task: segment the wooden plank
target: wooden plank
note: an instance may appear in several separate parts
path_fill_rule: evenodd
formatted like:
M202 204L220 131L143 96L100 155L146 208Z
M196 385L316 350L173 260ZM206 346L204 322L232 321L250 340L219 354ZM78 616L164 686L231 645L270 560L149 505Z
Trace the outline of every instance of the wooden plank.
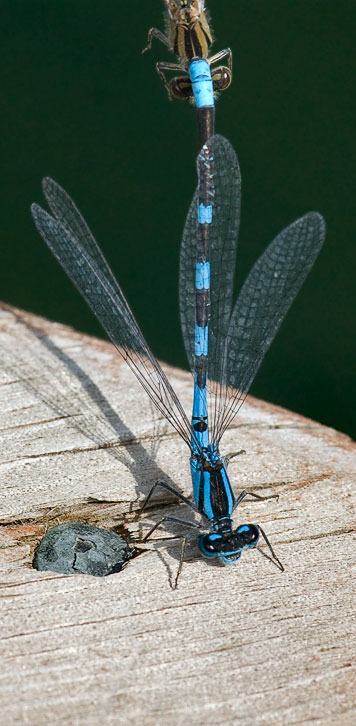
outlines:
M169 586L178 564L179 545L174 524L156 535L165 538L130 562L123 572L104 578L39 573L31 567L33 552L47 527L67 521L82 521L106 527L118 526L133 538L168 511L185 518L185 509L161 492L141 525L134 521L139 504L158 476L177 485L188 496L191 491L187 447L152 408L136 380L108 343L81 335L65 327L3 305L0 311L0 403L1 413L0 486L1 644L0 704L3 723L40 726L50 723L84 726L210 724L348 726L355 724L355 664L356 642L355 595L355 495L356 447L348 437L281 408L249 398L223 440L223 453L243 448L246 452L231 461L229 471L235 489L280 494L279 500L241 504L237 521L255 521L263 526L287 570L283 575L256 552L247 553L234 568L211 565L199 557L194 531L189 537L185 564L177 591ZM190 376L182 371L165 368L189 414L192 391Z

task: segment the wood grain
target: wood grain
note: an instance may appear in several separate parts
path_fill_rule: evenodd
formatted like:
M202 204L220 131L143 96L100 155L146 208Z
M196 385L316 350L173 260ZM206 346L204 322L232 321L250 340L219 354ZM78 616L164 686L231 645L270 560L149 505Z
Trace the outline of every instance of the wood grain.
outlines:
M194 531L189 535L187 555L177 591L169 587L178 564L179 542L175 525L165 526L152 545L129 563L124 572L104 578L39 573L31 567L34 550L47 528L64 521L81 521L116 528L134 541L164 512L191 517L171 496L159 491L147 516L138 524L134 517L151 484L160 476L191 495L187 447L158 414L111 345L4 305L0 311L0 404L1 410L0 489L1 639L0 706L2 724L93 726L114 724L179 726L184 724L264 726L353 726L356 722L355 501L356 447L347 436L281 408L249 398L223 440L223 454L242 449L246 451L230 462L229 473L236 492L246 488L258 493L279 493L279 500L241 504L236 521L261 523L287 570L283 575L256 552L249 552L233 568L211 565L199 557ZM193 391L189 374L164 367L189 414Z

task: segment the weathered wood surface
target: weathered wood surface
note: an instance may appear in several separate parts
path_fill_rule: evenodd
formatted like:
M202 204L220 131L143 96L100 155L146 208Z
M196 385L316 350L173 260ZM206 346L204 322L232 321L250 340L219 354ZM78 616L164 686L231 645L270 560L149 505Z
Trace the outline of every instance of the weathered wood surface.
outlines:
M247 452L231 461L229 472L236 491L246 487L256 492L279 493L279 500L242 504L237 520L260 522L287 569L283 575L256 552L247 553L235 567L214 566L199 558L193 531L178 589L174 592L169 584L176 571L179 546L173 525L156 534L168 540L132 560L122 573L103 578L40 573L30 568L34 549L47 527L72 519L108 527L118 525L135 536L139 533L134 518L139 503L158 476L179 485L184 494L191 493L187 447L152 408L132 375L110 345L5 306L0 311L1 481L1 647L0 700L1 724L40 726L55 724L76 726L201 724L259 726L352 726L356 723L355 518L356 447L348 437L295 414L250 398L223 440L223 453L242 448ZM142 526L145 532L158 514L170 511L185 517L184 509L161 491ZM189 374L166 368L189 413L192 390Z

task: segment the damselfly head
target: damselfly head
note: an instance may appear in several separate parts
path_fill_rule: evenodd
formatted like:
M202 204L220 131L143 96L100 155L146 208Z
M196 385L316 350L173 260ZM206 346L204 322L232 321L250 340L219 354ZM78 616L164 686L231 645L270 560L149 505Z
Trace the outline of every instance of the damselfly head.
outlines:
M199 540L199 547L200 551L204 557L209 558L217 557L225 564L233 564L240 558L243 550L255 547L259 541L260 533L259 529L256 525L250 524L240 525L235 531L222 533L214 532L204 535Z
M170 17L178 24L195 22L199 19L205 8L204 0L164 0L166 6Z

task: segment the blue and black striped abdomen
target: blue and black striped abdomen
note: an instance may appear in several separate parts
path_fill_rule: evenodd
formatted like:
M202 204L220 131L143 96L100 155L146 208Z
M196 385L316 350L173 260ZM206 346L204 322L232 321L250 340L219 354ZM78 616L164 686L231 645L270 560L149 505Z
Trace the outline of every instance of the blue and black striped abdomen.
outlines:
M210 275L209 244L210 230L213 212L212 201L213 197L212 156L206 144L201 151L199 157L200 172L199 177L199 188L197 218L196 267L195 282L195 344L194 367L194 399L193 406L192 427L199 443L203 448L208 445L207 392L208 362L209 309L210 303Z

